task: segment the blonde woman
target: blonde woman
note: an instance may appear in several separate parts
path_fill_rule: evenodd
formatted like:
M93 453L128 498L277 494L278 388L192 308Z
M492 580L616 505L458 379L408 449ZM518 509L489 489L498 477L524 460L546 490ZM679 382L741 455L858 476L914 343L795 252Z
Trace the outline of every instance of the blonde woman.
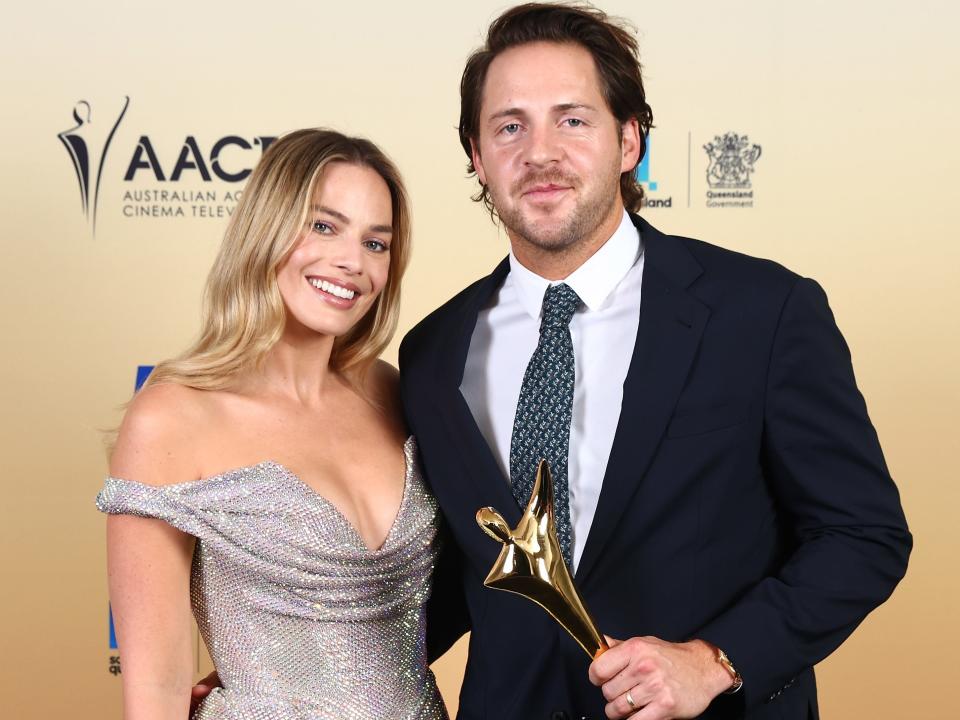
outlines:
M124 416L98 507L106 513L110 592L122 657L125 718L187 718L191 686L191 607L223 683L207 697L194 717L217 720L320 718L443 718L447 716L425 659L423 613L436 553L437 506L423 485L398 407L395 370L377 359L395 329L401 279L409 252L409 214L404 186L394 166L372 143L326 130L302 130L275 141L259 163L232 218L207 283L201 334L182 356L159 364Z

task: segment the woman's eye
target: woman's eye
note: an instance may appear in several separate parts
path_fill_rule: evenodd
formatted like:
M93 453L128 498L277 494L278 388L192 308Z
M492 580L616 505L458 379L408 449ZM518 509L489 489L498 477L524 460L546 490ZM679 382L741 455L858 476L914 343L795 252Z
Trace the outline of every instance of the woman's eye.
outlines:
M385 252L389 250L389 246L385 243L379 240L372 239L365 241L364 245L369 249L375 252Z
M329 234L333 230L331 226L326 223L322 221L315 221L312 226L313 230L321 234Z

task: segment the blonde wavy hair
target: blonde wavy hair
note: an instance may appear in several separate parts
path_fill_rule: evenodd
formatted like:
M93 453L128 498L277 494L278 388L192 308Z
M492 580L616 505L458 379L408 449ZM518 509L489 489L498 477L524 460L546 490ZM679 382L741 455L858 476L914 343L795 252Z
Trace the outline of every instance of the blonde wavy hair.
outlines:
M200 336L185 352L156 366L145 384L176 383L200 389L213 390L231 388L242 374L259 366L284 332L287 313L277 285L277 270L290 253L306 225L319 180L329 163L344 162L371 168L381 176L390 190L393 214L388 279L372 308L347 333L335 339L330 363L334 370L358 383L389 342L396 330L402 277L410 254L410 217L407 194L398 169L376 145L365 139L348 136L323 128L294 131L272 142L253 171L231 218L205 286Z

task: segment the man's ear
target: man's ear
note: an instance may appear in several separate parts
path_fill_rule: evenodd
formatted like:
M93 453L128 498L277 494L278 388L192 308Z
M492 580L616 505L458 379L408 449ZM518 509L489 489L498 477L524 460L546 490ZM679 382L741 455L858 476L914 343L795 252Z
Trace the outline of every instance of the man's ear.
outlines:
M641 145L639 123L635 117L622 124L621 128L622 132L621 149L622 153L621 168L621 173L628 171L635 167L641 160L640 153Z
M485 173L483 167L482 161L477 142L474 138L470 138L471 154L471 159L479 180L481 184L486 185Z

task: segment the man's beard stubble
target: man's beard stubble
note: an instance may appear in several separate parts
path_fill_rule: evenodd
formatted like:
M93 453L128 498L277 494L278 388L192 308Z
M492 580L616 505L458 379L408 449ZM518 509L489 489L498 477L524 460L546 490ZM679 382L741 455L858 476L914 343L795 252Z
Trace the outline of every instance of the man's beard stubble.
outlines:
M522 241L544 252L561 255L571 251L580 243L589 241L596 230L610 213L619 198L619 167L616 167L611 189L607 187L610 181L599 185L593 195L581 197L564 222L555 228L539 227L537 223L529 222L518 205L506 207L491 186L490 195L500 221L508 231ZM557 167L549 170L530 171L510 187L510 197L518 197L528 188L538 185L552 184L570 187L578 191L582 186L578 176L565 173Z

